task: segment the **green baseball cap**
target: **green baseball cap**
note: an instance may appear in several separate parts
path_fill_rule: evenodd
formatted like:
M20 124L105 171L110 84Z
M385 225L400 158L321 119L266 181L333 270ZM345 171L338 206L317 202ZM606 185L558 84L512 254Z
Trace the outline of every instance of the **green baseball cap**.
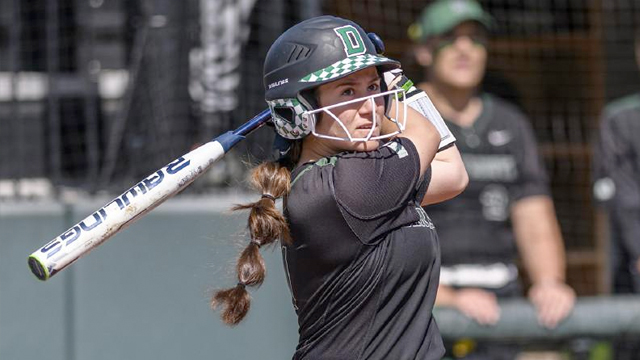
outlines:
M493 19L488 13L484 11L479 3L473 0L437 0L424 9L417 21L410 26L408 30L408 34L411 39L417 42L421 42L432 36L444 34L463 22L471 20L477 21L488 29L492 29Z

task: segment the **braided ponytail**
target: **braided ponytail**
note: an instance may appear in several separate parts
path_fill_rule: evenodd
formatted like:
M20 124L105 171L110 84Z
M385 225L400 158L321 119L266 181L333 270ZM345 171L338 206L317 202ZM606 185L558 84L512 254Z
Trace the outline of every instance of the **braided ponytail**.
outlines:
M236 266L238 282L236 286L228 289L216 291L212 296L211 305L214 310L222 305L221 317L223 322L228 325L236 325L245 317L250 307L250 295L246 288L248 286L256 287L261 285L265 279L266 271L264 260L259 251L262 246L272 244L279 239L285 243L292 243L286 218L275 206L275 199L287 196L290 190L290 170L295 163L291 156L280 161L263 163L252 170L251 180L252 186L262 193L262 197L254 203L233 206L232 210L250 210L248 224L251 239L249 243L239 256ZM299 141L294 148L299 149ZM297 155L299 151L292 152Z

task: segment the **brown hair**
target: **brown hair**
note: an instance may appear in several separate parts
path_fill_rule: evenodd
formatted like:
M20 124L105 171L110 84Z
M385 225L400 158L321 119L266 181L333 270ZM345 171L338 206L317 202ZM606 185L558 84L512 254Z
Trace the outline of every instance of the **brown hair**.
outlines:
M273 244L278 238L286 244L292 243L287 221L283 214L275 207L275 199L287 196L290 190L290 172L299 157L301 141L295 141L288 155L275 162L266 162L259 165L252 170L251 177L251 185L263 194L257 202L233 206L232 210L250 210L248 225L251 240L244 250L240 253L236 266L236 270L238 282L235 287L216 291L213 295L211 301L211 307L215 309L222 305L221 318L226 325L237 325L249 311L251 298L246 288L248 286L259 286L263 283L266 273L264 260L259 251L262 246Z

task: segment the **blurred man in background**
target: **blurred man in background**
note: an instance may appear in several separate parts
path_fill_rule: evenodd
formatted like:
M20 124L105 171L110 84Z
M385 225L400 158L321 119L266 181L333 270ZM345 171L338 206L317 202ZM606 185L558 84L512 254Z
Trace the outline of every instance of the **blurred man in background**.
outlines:
M640 144L637 139L640 135L640 92L613 101L606 106L602 113L597 143L594 152L594 198L605 205L609 213L611 245L612 283L613 293L640 293ZM640 34L637 30L635 40L635 48L636 58L640 67Z
M594 198L604 206L608 214L610 242L610 265L612 290L614 294L640 293L640 142L640 92L613 101L606 106L602 113L597 141L595 142L593 171L594 187ZM636 339L618 339L615 345L616 359L636 359L640 351L640 345ZM635 31L635 60L640 68L640 28Z
M417 61L425 70L426 81L417 86L426 91L454 134L470 178L468 188L455 199L428 208L440 236L442 252L442 270L436 305L454 307L483 326L495 324L500 319L499 297L522 296L516 262L518 252L531 284L527 294L536 309L540 325L553 329L569 314L575 302L575 293L565 282L565 256L562 238L548 184L548 178L539 156L532 128L524 115L513 106L498 98L482 92L479 87L486 69L488 35L493 19L473 0L437 0L425 9L417 22L410 27L409 35L416 42L415 55ZM481 348L472 358L513 359L517 352L512 348L498 350Z

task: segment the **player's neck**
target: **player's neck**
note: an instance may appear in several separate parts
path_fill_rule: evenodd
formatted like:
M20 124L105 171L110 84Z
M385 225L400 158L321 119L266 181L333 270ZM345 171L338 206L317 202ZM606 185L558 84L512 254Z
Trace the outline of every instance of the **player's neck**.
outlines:
M478 96L475 88L468 88L464 89L444 85L433 82L419 83L419 87L427 93L438 110L445 119L454 123L462 127L471 127L482 111L482 103L480 97Z
M317 161L322 158L331 156L335 154L336 150L329 146L328 146L326 141L323 141L312 135L309 135L303 139L302 149L299 160L296 166L299 166L305 163L313 162Z

